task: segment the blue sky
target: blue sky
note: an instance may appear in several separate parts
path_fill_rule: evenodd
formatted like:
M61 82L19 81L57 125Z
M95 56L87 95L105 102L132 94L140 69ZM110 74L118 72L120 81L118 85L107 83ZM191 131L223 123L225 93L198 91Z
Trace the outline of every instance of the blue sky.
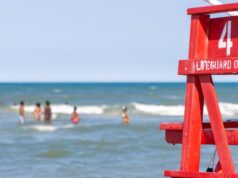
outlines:
M20 82L65 81L70 82L74 81L81 82L101 81L105 82L112 81L116 82L127 81L183 81L186 77L177 76L177 71L178 59L187 58L190 17L186 15L186 8L195 6L208 5L201 0L186 1L136 0L99 0L29 0L2 0L0 3L0 56L1 60L0 71L0 81L5 82Z

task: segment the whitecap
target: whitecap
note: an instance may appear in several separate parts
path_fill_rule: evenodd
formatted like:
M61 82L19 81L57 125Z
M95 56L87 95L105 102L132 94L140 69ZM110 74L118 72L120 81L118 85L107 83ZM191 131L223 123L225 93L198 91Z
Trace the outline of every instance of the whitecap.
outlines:
M40 125L26 126L25 129L30 129L35 130L41 132L53 132L60 129L65 129L72 128L75 126L73 125L69 124L71 125L58 126L48 125Z
M60 89L53 89L53 92L57 93L61 93L63 91Z
M155 90L159 87L155 86L152 86L151 85L150 90Z
M184 114L184 105L156 105L148 104L136 103L131 104L134 106L136 110L143 113L155 115L174 116L183 116ZM219 103L220 110L223 116L237 116L238 114L238 104L229 103L225 103L221 102L222 103ZM208 112L206 106L204 108L204 114L208 116Z
M160 115L177 116L182 116L184 113L184 106L182 105L159 105L145 104L137 103L133 103L133 105L135 108L137 110L144 113L156 115Z
M52 105L51 107L53 115L53 118L56 118L57 116L57 114L72 114L74 106L64 104L60 104L58 105ZM104 106L77 106L77 110L79 113L86 114L103 114L106 107ZM25 112L29 113L33 113L35 108L35 106L33 105L29 105L25 106ZM18 110L19 106L16 106L14 105L9 107L14 110Z
M223 102L219 104L222 115L223 114L227 116L237 116L238 114L238 104L231 103L227 103Z

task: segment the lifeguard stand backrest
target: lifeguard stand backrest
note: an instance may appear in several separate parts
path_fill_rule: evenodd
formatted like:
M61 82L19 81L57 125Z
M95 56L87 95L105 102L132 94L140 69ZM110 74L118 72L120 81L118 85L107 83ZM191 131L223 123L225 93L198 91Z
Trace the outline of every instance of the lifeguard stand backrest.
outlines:
M214 18L209 18L209 24L208 29L204 29L207 35L207 39L200 39L203 40L207 40L207 50L206 48L207 55L206 59L181 60L179 64L179 74L185 75L192 74L238 74L238 16L224 16L226 17ZM215 6L188 9L188 14L193 16L204 15L209 15L214 13L218 13L238 10L238 3L234 3L230 4L227 4Z

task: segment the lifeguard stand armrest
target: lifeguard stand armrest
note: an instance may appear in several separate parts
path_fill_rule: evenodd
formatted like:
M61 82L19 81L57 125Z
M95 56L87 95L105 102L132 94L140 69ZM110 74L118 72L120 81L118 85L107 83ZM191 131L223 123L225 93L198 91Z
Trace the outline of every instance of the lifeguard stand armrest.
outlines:
M182 127L183 123L175 122L173 123L161 123L160 126L160 130L182 130Z
M181 144L182 142L183 123L161 123L160 125L160 129L163 130L165 130L165 137L167 142L174 145L177 144ZM238 145L238 130L234 128L238 128L238 121L227 121L223 123L226 130L225 131L227 140L229 145ZM201 135L201 144L215 144L214 138L213 135L211 128L211 124L209 123L203 123L202 126L203 129Z
M160 126L160 130L182 130L183 128L183 123L175 122L174 123L170 123L164 122L165 123L161 123ZM236 120L234 121L227 121L223 122L224 127L228 129L233 128L238 128L238 121ZM205 129L211 129L211 124L209 123L202 123L202 128Z
M238 9L238 3L230 3L228 4L217 5L209 6L200 7L190 8L187 10L187 14L192 15L198 15L207 14L220 13L224 12L237 11Z

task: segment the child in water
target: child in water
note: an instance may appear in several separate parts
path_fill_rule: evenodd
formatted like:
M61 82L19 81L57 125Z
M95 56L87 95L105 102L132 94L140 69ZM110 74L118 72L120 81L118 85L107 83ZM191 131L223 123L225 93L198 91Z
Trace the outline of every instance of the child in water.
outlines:
M73 124L77 124L78 123L80 119L79 118L79 114L77 112L77 108L75 105L74 110L71 117L71 121Z
M19 112L19 118L21 123L24 124L25 122L25 115L24 104L25 106L24 101L20 101Z
M45 122L50 123L52 118L52 112L51 111L50 102L48 101L45 102L44 114L44 118Z
M40 121L41 119L41 107L40 103L36 103L36 106L34 112L34 116L35 120Z
M127 107L123 106L125 107L122 107L122 113L123 123L125 124L129 124L129 116L127 111Z

